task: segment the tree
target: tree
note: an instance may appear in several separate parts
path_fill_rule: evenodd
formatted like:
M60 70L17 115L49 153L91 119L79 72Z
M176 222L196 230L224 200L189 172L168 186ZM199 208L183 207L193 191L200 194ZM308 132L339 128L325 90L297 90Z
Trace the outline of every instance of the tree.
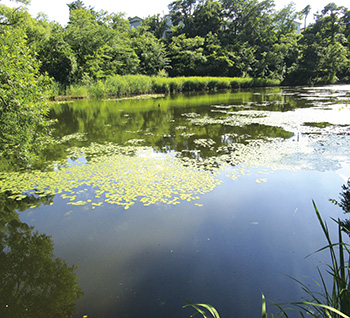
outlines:
M304 29L306 28L306 24L307 18L311 10L311 6L309 5L307 5L301 12L302 15L304 15Z
M69 11L70 13L74 10L80 9L84 9L85 7L85 6L83 2L84 1L78 0L76 0L66 5L69 7Z
M289 80L294 79L289 84L296 83L308 84L317 83L333 83L348 75L349 56L348 41L345 36L346 26L346 10L342 7L338 7L333 3L329 3L320 13L316 15L316 21L305 29L302 36L299 41L299 44L301 52L298 66L295 69L290 75Z
M168 73L172 76L190 76L201 75L197 73L205 64L207 61L207 59L203 53L204 49L203 47L205 39L201 37L188 38L183 34L176 37L172 37L172 42L170 43L168 48L171 62L171 68Z
M147 31L146 27L138 27L138 28L130 30L130 35L132 42L132 46L140 61L139 68L139 73L146 75L157 75L159 71L167 68L169 62L166 53L164 44L151 33Z
M169 27L166 18L162 18L159 14L151 16L150 16L144 19L142 23L143 26L147 27L149 32L153 33L158 39L162 39L164 35L164 33Z
M297 19L298 15L298 14L295 10L295 3L291 3L286 6L280 10L276 12L274 20L274 24L276 25L276 28L278 39L283 35L284 37L286 34L293 33L293 35L296 31L296 27L295 20Z
M28 160L41 150L49 140L50 130L50 122L46 116L48 112L47 92L47 88L50 83L49 78L45 75L39 75L39 64L27 46L24 31L17 28L7 27L4 29L0 30L0 100L0 157L4 157L8 158L13 157Z
M71 11L69 22L65 30L65 34L64 38L72 50L76 58L77 64L77 70L75 73L75 81L82 80L83 77L88 77L94 80L106 78L110 75L120 74L120 75L137 73L139 65L139 60L132 46L131 40L128 32L129 28L127 23L122 22L122 17L115 15L109 15L105 12L98 13L91 9L79 8Z
M228 41L226 43L248 42L251 46L258 45L259 46L267 41L271 42L270 38L274 30L273 17L272 12L273 14L274 5L272 1L268 0L264 0L260 2L257 0L222 0L223 16L225 23L224 41Z
M341 41L335 41L334 43L330 43L326 46L321 48L320 53L320 59L317 71L318 75L317 80L321 82L330 83L336 83L339 79L337 75L344 69L347 69L349 61L347 55L347 51L345 47L341 43Z
M0 4L0 25L6 26L13 25L19 23L19 18L23 13L24 11L22 7L20 6L16 8L11 8ZM9 0L20 4L20 3L26 5L30 3L30 0Z
M221 45L217 35L210 32L206 35L203 47L203 53L206 59L206 63L198 68L198 72L204 76L229 76L233 75L233 68L235 63L234 59L234 55L231 54Z
M177 0L169 4L168 9L169 7L169 14L171 15L171 19L174 26L178 26L180 30L180 31L177 35L184 33L188 36L190 33L192 27L193 19L193 13L195 9L197 6L197 0Z
M73 51L69 45L64 39L64 29L58 24L52 22L50 36L42 43L38 49L38 57L40 61L40 69L41 73L46 73L56 81L64 86L68 85L74 80L77 69L77 64L76 57Z
M207 0L204 2L199 4L196 8L193 13L193 18L192 22L193 24L190 31L190 36L199 36L204 37L210 32L213 34L219 34L221 30L223 23L221 16L222 7L220 2L211 0Z
M283 81L290 72L296 67L299 60L300 52L298 45L298 40L299 36L295 33L288 33L284 35L281 35L279 39L271 48L268 52L266 56L265 62L267 66L267 72L265 76L270 78L277 79Z

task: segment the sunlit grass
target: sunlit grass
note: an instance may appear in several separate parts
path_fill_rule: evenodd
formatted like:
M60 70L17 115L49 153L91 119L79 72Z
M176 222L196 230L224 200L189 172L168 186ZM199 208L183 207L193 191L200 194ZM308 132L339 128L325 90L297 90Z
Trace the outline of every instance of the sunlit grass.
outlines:
M220 317L216 309L212 306L208 304L195 304L191 303L189 300L185 300L188 304L182 307L185 308L190 307L195 309L196 310L195 313L190 316L191 317L193 317L197 315L197 314L201 314L203 318L220 318Z
M115 96L116 97L129 96L141 94L158 93L176 93L198 91L207 91L230 90L239 88L277 86L281 83L275 80L265 79L241 78L219 77L179 77L175 78L157 77L153 77L142 75L130 75L120 76L118 75L107 78L106 80L90 81L84 84L77 84L71 85L66 88L66 95L74 96L95 97Z

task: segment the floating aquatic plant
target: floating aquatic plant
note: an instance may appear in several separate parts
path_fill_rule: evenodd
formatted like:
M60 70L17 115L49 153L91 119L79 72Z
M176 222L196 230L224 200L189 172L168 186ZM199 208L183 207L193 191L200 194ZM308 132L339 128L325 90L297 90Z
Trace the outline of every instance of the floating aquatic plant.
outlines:
M122 147L109 144L105 145L94 145L82 148L76 155L90 156L90 160L84 166L72 164L59 169L46 172L38 171L3 174L0 184L0 192L10 191L13 199L20 200L26 197L25 193L32 192L40 196L61 194L61 198L69 200L68 204L77 205L85 205L89 204L93 207L100 206L103 202L120 205L127 209L136 202L140 202L147 206L153 204L162 203L175 205L183 201L198 200L200 195L209 192L222 182L208 171L198 169L191 165L184 166L180 159L173 156L158 156L150 149L143 147ZM85 192L89 192L89 199L92 191L95 199L85 200ZM71 151L78 151L72 147Z
M215 143L215 141L209 138L207 139L195 139L194 142L197 146L198 145L204 147L210 147L214 145Z

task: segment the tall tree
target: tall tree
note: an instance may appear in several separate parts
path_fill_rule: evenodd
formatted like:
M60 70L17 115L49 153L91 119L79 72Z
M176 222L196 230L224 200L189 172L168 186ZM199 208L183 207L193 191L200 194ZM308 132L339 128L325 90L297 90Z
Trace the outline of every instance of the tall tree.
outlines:
M166 17L161 18L160 14L150 16L144 19L142 25L149 28L147 29L154 34L158 39L162 39L164 35L164 33L169 27Z
M301 12L302 15L304 15L304 30L306 27L307 18L311 10L311 6L309 5L307 5Z
M20 18L25 10L24 9L20 4L27 5L30 3L30 0L9 0L19 4L19 7L13 8L8 7L0 4L0 26L12 25L16 24L20 22Z
M129 25L117 23L117 16L111 17L103 13L102 15L97 13L92 10L83 8L79 8L71 11L70 19L65 31L65 39L76 56L77 64L76 80L80 80L85 76L95 79L105 78L106 76L114 74L132 74L137 72L139 63L138 59L131 45L131 40L127 33ZM111 24L111 19L115 20Z
M85 6L83 2L84 1L78 0L76 0L66 5L69 7L70 14L73 10L81 9L85 8Z
M10 26L5 29L0 30L0 63L1 67L0 74L0 157L16 157L28 160L44 146L48 139L49 135L49 121L45 118L48 112L47 93L47 88L50 82L47 76L39 74L39 64L30 50L27 46L24 31Z
M337 7L334 3L330 3L319 13L315 15L316 21L305 29L302 36L299 41L301 51L299 64L290 75L288 80L292 80L291 83L301 83L305 84L320 83L332 83L336 82L347 73L349 62L349 53L348 42L344 34L346 28L346 24L344 19L346 12L343 7Z
M223 23L221 15L222 7L220 2L211 0L207 0L197 5L193 13L192 26L190 32L189 32L191 36L200 36L205 37L209 32L213 34L220 34Z
M177 27L181 29L180 33L184 33L188 36L192 27L193 21L193 13L198 4L196 0L176 0L169 4L169 12L171 16L172 22L174 26L179 26Z
M52 22L50 36L42 43L38 49L38 57L40 61L40 69L42 73L47 72L50 77L54 78L55 81L61 84L65 87L71 83L75 78L77 70L77 64L76 57L72 49L68 43L64 39L65 31L61 25Z

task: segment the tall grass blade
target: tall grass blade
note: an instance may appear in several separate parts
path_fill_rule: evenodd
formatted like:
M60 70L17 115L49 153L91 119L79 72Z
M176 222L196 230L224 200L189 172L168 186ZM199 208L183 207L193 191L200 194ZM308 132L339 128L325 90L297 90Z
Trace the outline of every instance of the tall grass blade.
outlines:
M343 313L337 309L327 305L321 304L310 302L302 302L298 303L294 303L294 304L305 305L309 305L314 307L318 307L325 308L327 310L331 311L344 318L350 318L349 316ZM328 313L327 315L330 317L333 317Z
M191 315L190 317L193 317L199 313L205 318L209 318L211 317L216 318L220 318L220 317L216 309L212 306L208 304L194 304L189 301L190 300L185 299L188 304L184 306L183 307L183 308L190 307L195 308L197 312ZM198 307L202 307L208 311L211 315L210 317L205 310L203 310L200 308Z
M268 318L266 307L266 302L264 294L262 294L262 318Z

